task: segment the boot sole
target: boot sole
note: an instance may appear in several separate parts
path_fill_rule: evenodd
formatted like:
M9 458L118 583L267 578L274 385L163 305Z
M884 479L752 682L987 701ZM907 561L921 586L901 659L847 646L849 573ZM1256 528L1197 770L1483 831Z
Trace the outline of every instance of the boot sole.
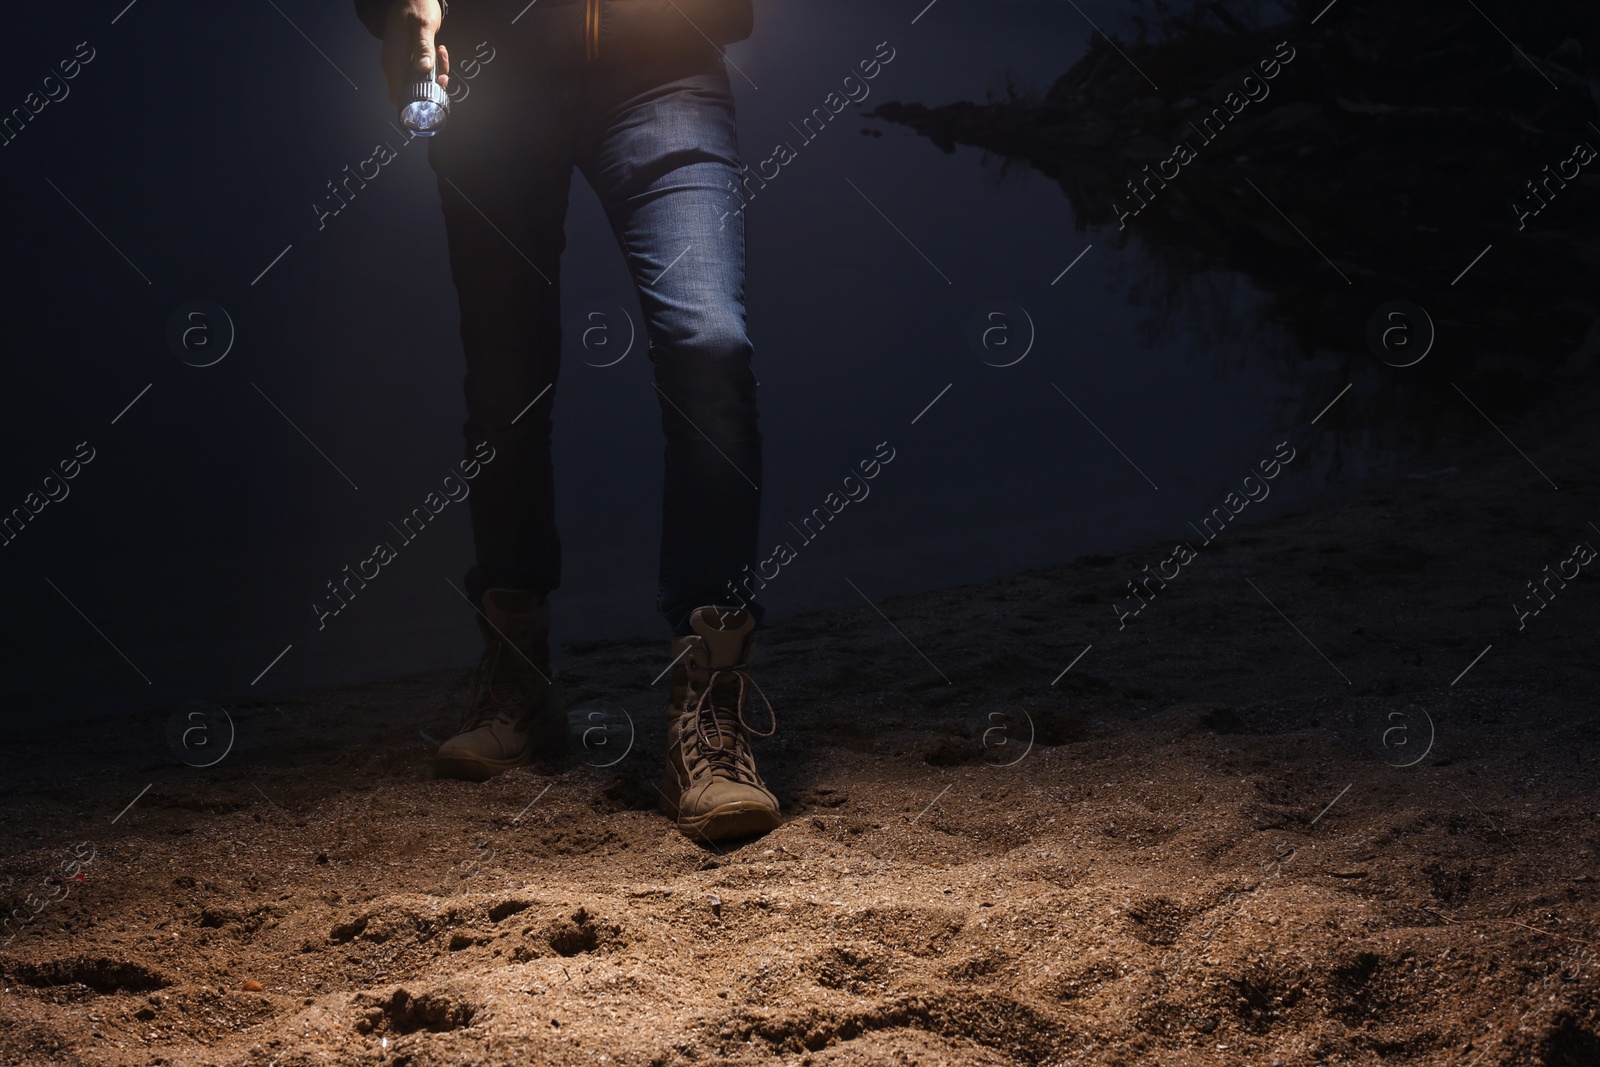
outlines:
M755 803L746 801L723 805L704 815L691 818L678 817L675 821L676 828L692 838L703 838L710 841L718 841L759 836L777 829L783 823L779 813Z
M531 762L531 750L520 758L497 760L462 756L436 757L433 767L434 777L481 782Z
M692 839L714 841L758 836L776 829L782 824L781 813L752 801L739 801L722 805L702 815L690 817L683 816L673 795L664 788L661 792L663 810L674 822L677 829ZM663 786L675 789L676 785L670 773L664 777Z
M482 782L521 766L533 763L541 757L551 760L563 760L567 753L566 739L563 735L546 737L543 744L534 744L519 758L497 760L477 757L457 756L448 757L436 756L433 766L434 777Z

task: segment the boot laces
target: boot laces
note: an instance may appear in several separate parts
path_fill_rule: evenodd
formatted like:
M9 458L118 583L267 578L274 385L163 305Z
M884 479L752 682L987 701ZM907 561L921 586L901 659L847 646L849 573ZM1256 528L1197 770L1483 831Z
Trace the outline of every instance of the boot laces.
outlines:
M750 737L768 738L774 735L777 727L775 712L764 693L744 667L733 667L713 670L693 709L698 756L715 774L750 784L760 784L749 747ZM748 694L752 688L760 697L767 710L771 726L765 733L754 730L744 715ZM737 683L731 709L718 699L719 682ZM724 683L720 688L725 692L731 686Z
M497 720L515 723L525 710L529 671L518 671L516 655L507 656L507 646L503 640L498 640L485 650L474 673L472 701L462 721L461 731L465 732L485 726Z

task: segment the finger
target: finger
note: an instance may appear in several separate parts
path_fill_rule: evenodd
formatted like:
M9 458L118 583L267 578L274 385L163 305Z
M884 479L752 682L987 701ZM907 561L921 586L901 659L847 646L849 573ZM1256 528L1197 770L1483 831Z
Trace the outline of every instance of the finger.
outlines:
M450 62L447 47L440 44L437 49L438 53L438 83L443 89L448 89L449 83Z
M423 73L433 71L435 62L434 28L424 22L416 27L413 43L412 58L416 70Z

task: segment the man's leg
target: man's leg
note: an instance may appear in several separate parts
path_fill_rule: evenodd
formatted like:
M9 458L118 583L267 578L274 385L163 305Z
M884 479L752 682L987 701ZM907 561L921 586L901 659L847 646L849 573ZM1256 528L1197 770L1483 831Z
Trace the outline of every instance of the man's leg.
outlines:
M515 588L547 593L559 585L560 547L555 524L550 446L552 409L561 356L559 268L571 171L571 149L565 137L492 127L488 130L453 128L435 142L430 156L438 176L467 368L464 383L468 417L464 429L469 459L481 443L488 442L494 458L482 464L469 498L477 561L467 576L467 592L476 602L488 588ZM550 114L528 116L534 129L574 122L553 105ZM525 115L528 93L505 99L506 108Z
M678 635L690 634L689 615L708 603L742 605L749 597L739 579L754 572L762 474L761 437L757 427L756 388L744 310L744 230L735 189L740 176L732 97L720 57L701 64L630 65L613 79L599 71L597 141L582 154L579 164L603 203L635 279L644 313L666 439L664 505L658 608ZM748 605L759 620L760 607Z
M466 439L476 560L465 580L485 645L468 710L457 734L442 746L434 770L442 776L484 779L527 761L536 751L559 749L565 732L550 684L548 593L559 585L560 549L555 523L551 447L551 413L561 353L559 272L579 98L572 83L525 65L480 92L430 148L445 219L466 359Z
M635 64L599 73L597 141L580 154L580 165L602 201L632 270L643 306L666 437L666 464L659 608L678 636L673 644L673 691L668 713L668 763L661 787L663 807L686 835L707 841L761 834L780 825L778 802L759 776L751 747L752 730L746 714L759 690L749 673L759 608L737 590L741 574L755 565L762 450L744 308L744 230L736 189L740 171L731 94L722 58L710 55L696 70Z

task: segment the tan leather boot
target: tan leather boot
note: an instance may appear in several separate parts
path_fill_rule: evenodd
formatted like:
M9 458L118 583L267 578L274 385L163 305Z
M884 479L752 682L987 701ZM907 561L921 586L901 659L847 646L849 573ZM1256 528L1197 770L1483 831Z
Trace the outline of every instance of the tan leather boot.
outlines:
M693 839L712 841L758 835L776 828L781 822L778 802L759 777L751 749L751 737L771 737L777 728L770 704L749 674L755 621L747 611L702 606L691 615L692 635L675 639L672 698L668 711L668 761L662 784L663 808L681 831ZM752 730L744 715L750 690L761 696L773 726L763 734Z
M434 765L435 776L482 781L528 762L536 753L557 755L565 746L565 723L549 677L549 605L531 592L493 588L485 592L478 622L486 646L474 678L472 699L457 733L440 747Z

